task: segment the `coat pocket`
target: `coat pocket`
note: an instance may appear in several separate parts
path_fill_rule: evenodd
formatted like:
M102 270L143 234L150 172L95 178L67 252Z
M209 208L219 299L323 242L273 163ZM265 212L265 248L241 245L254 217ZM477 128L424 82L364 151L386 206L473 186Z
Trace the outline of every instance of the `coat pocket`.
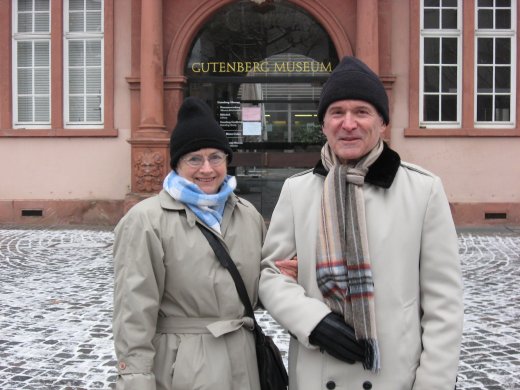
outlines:
M222 338L215 338L211 335L206 334L202 335L179 335L180 341L178 346L177 355L173 367L171 379L171 389L178 390L190 390L194 389L207 390L228 390L232 388L231 381L231 374L229 368L229 357L226 345Z
M403 344L402 342L403 350L403 360L409 368L411 373L415 371L419 363L422 347L421 336L420 313L417 299L413 299L412 301L406 304L403 308L403 314L404 318L403 325L404 325L403 332Z
M157 390L168 390L172 389L172 377L173 375L175 362L177 357L180 339L177 335L171 334L156 334L153 340L156 353L155 354L153 372L154 372L157 386Z

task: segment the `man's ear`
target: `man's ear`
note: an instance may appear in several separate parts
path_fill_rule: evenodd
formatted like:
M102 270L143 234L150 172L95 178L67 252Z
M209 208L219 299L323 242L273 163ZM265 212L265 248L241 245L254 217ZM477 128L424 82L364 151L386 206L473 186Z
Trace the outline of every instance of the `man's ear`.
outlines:
M380 130L380 134L382 135L385 131L387 127L387 124L385 124L384 120L381 115L380 117L379 115L379 117L381 121Z

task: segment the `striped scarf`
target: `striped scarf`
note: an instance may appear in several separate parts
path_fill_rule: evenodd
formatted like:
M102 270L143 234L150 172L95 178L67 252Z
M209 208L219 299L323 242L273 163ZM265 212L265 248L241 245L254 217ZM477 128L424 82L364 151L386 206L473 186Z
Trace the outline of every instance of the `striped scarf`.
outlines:
M166 177L163 182L163 189L176 200L186 204L202 222L215 231L221 234L220 226L226 202L229 197L236 187L236 177L227 175L217 194L207 194L200 189L197 185L178 175L175 171L171 171Z
M366 357L363 363L364 368L376 372L380 370L380 357L376 331L374 301L374 287L368 248L363 189L364 179L369 167L379 156L384 148L381 140L368 154L355 164L342 164L327 143L322 149L321 154L322 162L328 173L325 179L321 203L320 223L318 233L317 258L316 269L318 285L325 301L332 311L341 314L347 324L353 326L357 339L364 343L366 351Z

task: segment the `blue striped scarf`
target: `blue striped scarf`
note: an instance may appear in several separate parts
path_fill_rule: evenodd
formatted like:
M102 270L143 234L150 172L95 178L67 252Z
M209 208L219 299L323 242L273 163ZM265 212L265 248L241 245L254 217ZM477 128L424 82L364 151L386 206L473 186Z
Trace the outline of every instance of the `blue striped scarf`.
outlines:
M200 189L197 185L178 175L175 171L171 171L166 177L163 182L163 187L166 192L171 195L174 199L183 203L206 225L221 234L220 226L226 202L228 198L233 192L236 187L236 177L227 175L218 193L214 194L207 194Z

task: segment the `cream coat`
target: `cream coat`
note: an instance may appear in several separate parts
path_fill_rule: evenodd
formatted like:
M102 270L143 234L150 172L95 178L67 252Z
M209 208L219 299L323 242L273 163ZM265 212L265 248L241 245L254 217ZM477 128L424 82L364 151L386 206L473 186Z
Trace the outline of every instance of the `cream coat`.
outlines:
M324 176L316 173L320 170L309 171L286 180L277 205L274 211L264 245L259 297L274 318L296 338L291 338L289 358L289 378L291 390L315 390L324 389L349 390L368 389L391 390L450 390L454 388L458 364L463 315L461 277L459 265L457 238L448 203L439 178L414 165L402 163L396 153L385 147L384 152L370 170L364 188L369 247L375 286L375 305L377 330L382 359L380 374L375 374L364 370L360 362L353 365L345 364L309 345L308 336L318 323L330 310L324 303L316 282L315 267L316 240ZM298 254L298 283L279 273L272 263L277 259L289 258Z
M205 238L197 227L198 220L191 211L163 191L158 195L140 202L130 210L117 226L114 250L115 281L113 331L118 365L117 389L134 390L260 390L253 335L249 330L253 322L244 317L244 310L229 272L221 266ZM222 224L223 239L243 278L253 305L257 302L257 291L260 268L261 250L265 227L262 217L249 202L232 195L226 204Z

